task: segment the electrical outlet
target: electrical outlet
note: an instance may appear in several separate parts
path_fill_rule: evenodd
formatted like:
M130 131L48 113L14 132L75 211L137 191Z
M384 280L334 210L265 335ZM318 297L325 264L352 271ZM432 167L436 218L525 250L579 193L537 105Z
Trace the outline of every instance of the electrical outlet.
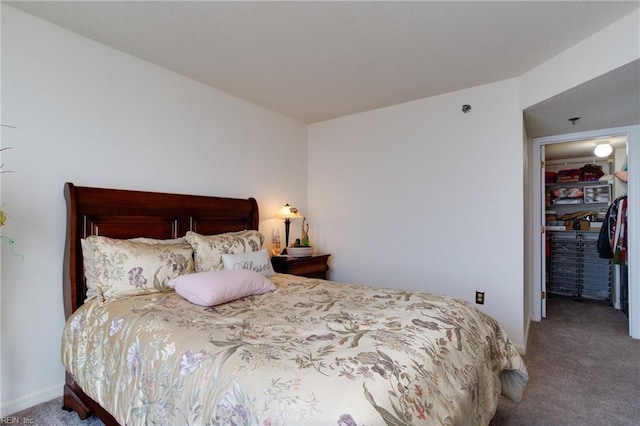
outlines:
M476 291L476 295L475 300L477 304L484 304L485 298L485 293L480 291Z

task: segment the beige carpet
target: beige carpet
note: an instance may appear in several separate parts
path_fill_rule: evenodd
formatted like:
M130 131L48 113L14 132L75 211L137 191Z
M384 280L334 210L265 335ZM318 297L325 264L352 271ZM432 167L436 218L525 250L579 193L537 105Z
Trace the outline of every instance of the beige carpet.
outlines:
M534 426L538 425L553 426L571 425L590 426L640 426L640 340L634 340L628 337L627 319L621 312L609 307L604 303L576 302L571 299L553 297L548 300L548 318L539 323L532 323L528 345L528 353L525 357L530 379L522 401L517 405L503 397L491 426ZM61 399L55 399L16 414L21 424L48 426L78 425L89 426L103 425L96 417L81 422L75 413L68 413L61 409Z
M577 302L570 298L551 297L548 301L548 314L546 319L539 323L532 323L525 360L529 371L530 379L522 401L516 405L503 397L491 426L511 425L580 425L589 426L640 425L640 340L628 338L628 319L622 312L609 307L606 303L589 301Z

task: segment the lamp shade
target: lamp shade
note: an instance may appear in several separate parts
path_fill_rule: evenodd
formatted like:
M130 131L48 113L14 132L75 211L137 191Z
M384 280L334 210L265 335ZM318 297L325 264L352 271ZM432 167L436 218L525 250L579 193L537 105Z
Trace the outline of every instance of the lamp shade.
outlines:
M607 143L603 143L605 144L599 144L595 146L594 153L597 156L602 158L607 157L612 153L613 149L611 145Z
M284 219L298 218L302 217L299 212L297 208L294 207L289 204L287 204L280 209L275 217L277 218Z

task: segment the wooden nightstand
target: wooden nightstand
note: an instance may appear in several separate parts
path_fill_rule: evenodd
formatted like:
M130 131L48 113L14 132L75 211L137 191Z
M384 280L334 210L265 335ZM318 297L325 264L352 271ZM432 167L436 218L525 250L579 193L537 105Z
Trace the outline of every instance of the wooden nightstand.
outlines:
M312 278L326 279L326 274L329 268L327 262L330 254L317 254L312 256L295 258L284 256L275 256L271 258L273 267L276 272L290 274Z

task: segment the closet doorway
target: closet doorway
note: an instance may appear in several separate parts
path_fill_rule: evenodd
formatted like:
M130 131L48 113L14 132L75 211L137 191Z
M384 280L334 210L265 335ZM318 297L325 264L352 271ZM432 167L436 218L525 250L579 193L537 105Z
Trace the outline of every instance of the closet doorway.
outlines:
M539 320L547 317L546 302L548 297L565 296L577 299L592 299L610 303L613 308L626 310L629 320L629 334L635 338L640 338L640 290L633 269L633 259L637 259L637 232L627 232L629 239L627 246L630 255L626 268L599 256L597 242L601 225L610 204L623 195L630 194L629 200L637 199L630 205L637 205L638 182L625 182L613 175L627 168L632 176L634 168L640 163L637 158L640 153L639 126L619 128L533 139L533 161L541 167L534 167L533 186L533 222L534 234L533 320ZM594 153L594 148L605 143L612 145L612 152L606 157L597 157ZM630 219L627 224L633 231L638 223L638 208L630 208L629 213Z

